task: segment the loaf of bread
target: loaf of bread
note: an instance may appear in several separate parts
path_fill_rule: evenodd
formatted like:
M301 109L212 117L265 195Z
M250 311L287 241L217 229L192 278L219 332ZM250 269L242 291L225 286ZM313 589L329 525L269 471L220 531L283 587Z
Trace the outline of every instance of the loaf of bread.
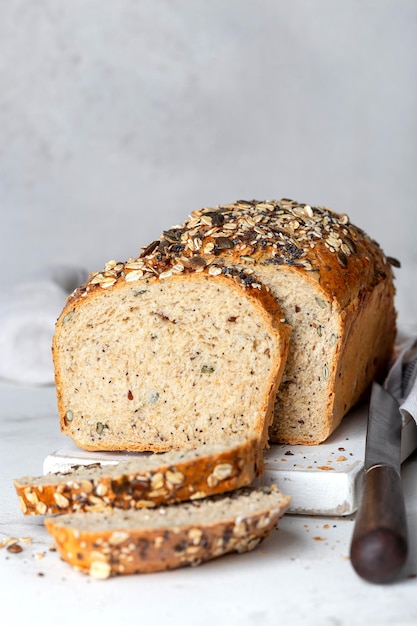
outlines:
M53 348L61 428L80 446L91 449L164 449L193 446L227 435L258 434L263 443L268 437L263 426L270 421L269 408L278 384L273 421L269 429L269 441L296 444L317 444L327 439L351 407L364 396L372 380L383 377L393 349L396 327L392 265L398 262L386 257L377 243L350 222L347 215L285 199L278 201L240 201L233 204L196 210L187 221L166 231L137 257L125 263L110 261L103 272L92 274L87 282L71 296L57 324ZM283 319L292 327L288 350L288 328Z
M236 270L225 273L195 256L189 269L179 262L174 264L154 251L141 259L123 264L109 264L105 272L92 276L88 283L71 296L57 323L53 346L58 405L62 431L72 437L76 444L88 450L145 450L158 452L218 443L228 438L247 439L255 438L260 442L258 465L262 463L262 450L267 443L276 393L286 360L290 329L275 298L250 273Z
M112 465L79 466L65 473L49 473L42 476L25 476L13 482L24 515L57 514L97 510L109 507L127 509L146 508L188 500L195 500L250 485L261 473L263 468L259 466L259 440L247 439L241 442L228 441L215 445L206 445L187 451L174 451L157 454L142 454L135 458Z
M150 509L126 510L111 508L98 512L75 513L45 518L46 528L53 538L62 559L80 571L102 579L117 575L162 571L190 565L195 566L214 558L233 552L242 553L253 549L268 536L288 507L290 499L274 487L248 487L220 496L214 496L201 500Z

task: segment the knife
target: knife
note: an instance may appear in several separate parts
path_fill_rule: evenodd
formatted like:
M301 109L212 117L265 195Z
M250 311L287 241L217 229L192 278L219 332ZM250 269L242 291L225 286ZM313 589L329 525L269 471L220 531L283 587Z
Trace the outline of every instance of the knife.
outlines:
M352 566L358 575L369 582L378 583L386 583L394 581L400 573L407 559L408 543L406 513L401 481L401 440L402 418L397 399L377 383L373 383L370 401L367 427L363 484L351 544L350 555Z

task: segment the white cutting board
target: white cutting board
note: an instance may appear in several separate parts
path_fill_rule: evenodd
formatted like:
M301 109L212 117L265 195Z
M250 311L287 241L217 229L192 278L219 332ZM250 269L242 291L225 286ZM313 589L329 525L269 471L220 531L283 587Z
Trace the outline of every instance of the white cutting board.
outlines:
M265 474L257 481L263 484L277 484L280 489L292 498L288 513L304 515L345 516L353 513L357 510L363 472L367 417L367 405L353 411L346 416L337 430L324 444L313 446L272 445L265 453ZM85 465L98 462L102 464L115 464L122 460L143 456L148 453L91 452L82 450L69 441L67 445L47 456L44 461L43 468L44 473L63 471L68 471L73 465ZM410 418L403 426L401 457L403 462L417 447L417 428L415 422Z
M325 443L317 446L295 446L283 445L275 446L268 451L265 458L266 471L261 480L265 484L277 483L280 489L292 497L289 512L295 514L342 516L349 515L357 511L363 476L368 407L365 405L352 411L346 416L337 430ZM401 460L404 461L417 447L417 426L411 417L403 423L401 453Z

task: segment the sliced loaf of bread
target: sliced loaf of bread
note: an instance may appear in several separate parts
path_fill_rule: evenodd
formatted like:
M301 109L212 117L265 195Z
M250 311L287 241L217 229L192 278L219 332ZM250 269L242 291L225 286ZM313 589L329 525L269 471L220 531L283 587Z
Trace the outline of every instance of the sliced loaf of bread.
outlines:
M23 513L27 515L57 514L96 510L111 507L126 509L147 508L189 500L195 500L250 485L262 471L262 467L258 465L260 456L259 441L255 439L247 439L243 441L227 441L214 445L205 445L189 451L174 451L157 454L139 454L138 458L134 458L112 465L79 466L65 473L49 473L42 476L25 476L13 481Z
M362 399L373 379L381 379L385 374L394 345L396 322L392 265L399 263L384 254L379 245L350 221L349 217L321 206L312 206L285 199L265 201L243 201L195 211L187 221L170 229L145 249L140 256L125 263L110 261L102 272L93 273L87 282L71 296L57 324L53 350L61 427L79 446L91 449L141 449L164 450L173 447L191 447L227 435L258 434L262 441L317 445L328 438L352 406ZM240 273L243 286L232 288L226 280ZM278 323L284 317L292 329L288 353L288 327ZM273 418L268 412L278 385ZM260 296L270 290L262 299L262 306L256 306L254 293ZM277 312L277 300L284 314Z
M201 500L156 508L124 511L120 509L111 508L98 512L77 513L45 518L46 529L52 536L62 559L78 570L97 578L103 579L120 574L129 574L162 571L190 565L196 566L204 562L231 552L242 553L253 549L268 536L288 507L290 499L275 488L244 488L222 496L215 496Z

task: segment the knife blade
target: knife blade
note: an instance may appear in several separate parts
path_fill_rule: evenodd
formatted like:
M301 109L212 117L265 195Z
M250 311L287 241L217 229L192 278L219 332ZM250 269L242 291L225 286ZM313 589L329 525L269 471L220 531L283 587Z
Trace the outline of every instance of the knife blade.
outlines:
M362 489L351 542L350 557L353 568L361 578L374 583L386 583L394 581L399 575L406 561L408 552L408 540L406 514L401 481L401 440L402 418L397 400L379 384L373 382L369 408L366 439L364 471Z

